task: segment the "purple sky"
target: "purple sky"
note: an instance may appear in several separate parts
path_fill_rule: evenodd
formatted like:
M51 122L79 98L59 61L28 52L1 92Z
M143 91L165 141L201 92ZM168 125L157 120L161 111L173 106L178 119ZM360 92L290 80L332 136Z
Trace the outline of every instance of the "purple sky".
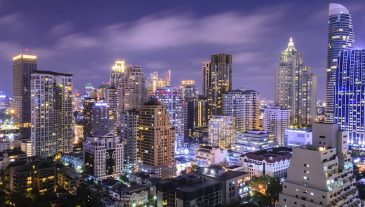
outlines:
M26 48L39 57L39 69L74 73L75 88L82 89L86 82L91 82L96 86L102 82L108 81L111 66L116 58L124 59L130 64L141 65L146 75L155 70L163 72L171 67L173 83L177 84L183 79L195 79L200 86L202 77L201 62L209 59L210 54L224 52L233 54L233 88L257 89L263 98L273 98L275 74L281 51L285 49L290 35L294 38L296 48L304 53L306 65L311 66L319 78L318 94L321 99L324 95L327 30L327 18L329 1L321 0L304 1L300 0L283 1L277 0L231 0L227 1L211 0L143 0L109 0L105 1L81 0L0 0L0 89L8 94L12 94L12 72L11 57ZM365 12L365 3L361 1L351 1L336 1L344 4L352 14L357 46L363 48L365 41Z

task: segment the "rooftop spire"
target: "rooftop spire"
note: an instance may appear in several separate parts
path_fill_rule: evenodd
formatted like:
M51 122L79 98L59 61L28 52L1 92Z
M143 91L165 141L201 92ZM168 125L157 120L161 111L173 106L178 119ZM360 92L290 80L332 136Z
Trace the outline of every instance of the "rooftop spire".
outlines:
M285 49L286 52L291 51L296 51L295 47L294 46L294 42L292 37L290 37L289 40L288 46L286 50Z

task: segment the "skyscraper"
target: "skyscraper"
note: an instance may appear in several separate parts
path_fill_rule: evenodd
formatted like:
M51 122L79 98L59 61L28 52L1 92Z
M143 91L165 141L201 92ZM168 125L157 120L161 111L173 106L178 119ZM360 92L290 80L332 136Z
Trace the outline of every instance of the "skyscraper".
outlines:
M190 100L198 97L198 93L197 89L195 85L195 81L193 80L182 80L181 82L180 89L181 87L182 99L185 100Z
M174 176L176 171L175 162L175 153L174 149L175 141L175 131L170 122L170 115L167 110L166 106L155 99L148 101L141 107L139 119L139 136L137 144L138 144L138 154L141 164L141 170L156 174L158 177L165 178Z
M14 106L16 117L16 121L20 122L21 136L22 138L27 139L30 137L31 107L31 91L30 86L31 78L31 74L37 70L37 57L33 55L24 54L20 54L12 58L13 62L13 96Z
M125 97L124 110L127 110L138 109L142 106L146 99L146 93L145 80L142 68L139 66L132 66L130 70L130 74L127 80L127 82L124 97Z
M209 143L214 146L218 146L222 148L228 149L232 147L235 143L235 124L234 117L229 116L217 115L213 115L211 119L209 121L208 127Z
M66 74L47 71L36 71L31 76L31 81L30 85L31 91L31 132L32 154L36 156L53 156L55 153L60 152L68 153L72 150L71 145L71 141L74 137L73 130L74 124L73 109L72 104L73 100L72 91L73 87L71 74Z
M127 86L127 82L130 75L130 73L131 67L126 65L125 61L123 60L117 60L113 66L112 65L112 70L110 76L111 87L116 89L117 97L117 117L119 117L119 113L122 113L125 109L125 95Z
M180 149L183 147L184 143L185 126L184 123L184 104L185 104L182 98L181 90L179 88L171 87L165 87L161 88L156 89L156 98L163 104L167 107L167 110L170 115L170 120L172 125L175 129L176 147L176 149Z
M339 124L340 128L348 132L349 134L349 143L352 145L365 145L365 136L364 132L365 128L365 110L364 106L365 98L365 50L353 50L347 49L342 51L339 57L338 65L336 75L336 83L334 89L335 110L334 117L334 122Z
M303 54L295 48L292 38L290 38L287 49L284 50L281 54L280 62L276 76L276 104L279 106L290 110L290 120L291 124L299 127L303 126L307 126L311 124L315 118L316 102L316 76L311 73L311 69L303 65Z
M285 136L285 129L289 127L290 121L290 110L286 109L282 109L279 107L273 107L269 108L265 108L264 110L264 114L263 127L265 131L270 132L274 134L274 141L280 146L284 146L286 145Z
M131 110L129 110L121 114L121 135L122 141L123 139L125 143L124 158L124 169L127 173L132 172L137 169L136 168L137 162L137 142L139 135L139 111L135 109Z
M349 12L347 8L342 5L334 3L329 4L328 38L327 59L327 68L326 103L326 114L329 122L333 122L334 104L334 90L336 74L337 66L337 60L339 55L342 50L346 49L350 49L354 48L355 42L355 37L354 30L352 24L351 14Z
M203 63L203 93L206 98L207 96L209 106L208 110L209 118L212 115L222 115L223 98L223 94L231 90L232 90L232 55L228 54L215 54L211 56L211 61L208 63Z
M258 95L257 91L251 90L233 90L223 94L223 114L227 116L231 116L235 118L235 123L236 131L240 132L244 132L250 130L255 130L259 129L259 121L260 109Z
M356 186L356 180L354 177L352 160L348 151L347 132L341 131L336 124L315 123L313 126L313 145L309 145L293 148L293 154L288 171L288 175L283 184L283 189L279 196L279 207L304 206L326 207L329 206L337 207L352 206L361 206L358 196L358 190Z

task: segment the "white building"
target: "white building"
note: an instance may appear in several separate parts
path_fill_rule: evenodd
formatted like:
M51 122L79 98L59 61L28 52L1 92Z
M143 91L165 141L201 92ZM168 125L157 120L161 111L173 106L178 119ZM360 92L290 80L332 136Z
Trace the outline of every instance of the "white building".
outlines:
M201 146L197 149L196 154L196 164L201 167L204 167L209 166L215 164L221 164L225 162L228 154L226 149L218 148L220 147L205 146Z
M240 132L244 132L248 130L254 130L259 129L259 123L260 107L259 103L258 92L251 90L233 90L223 94L223 114L227 116L231 116L235 118L235 123L236 131Z
M37 71L31 75L31 131L32 153L33 156L53 156L55 153L60 152L67 153L72 151L72 141L74 137L73 94L72 96L73 85L71 74L66 74L48 71Z
M289 169L287 178L283 184L283 190L279 197L279 206L284 207L306 206L319 207L331 206L336 207L341 207L360 206L360 201L358 198L358 191L356 185L356 181L353 174L353 169L352 160L348 151L348 132L340 131L337 124L314 123L313 126L313 145L304 146L293 149L293 155Z
M285 136L285 129L289 127L290 123L290 110L284 109L282 109L278 107L273 107L271 108L265 108L264 111L264 121L263 126L265 131L270 132L274 134L275 142L280 146L285 146L285 139L284 134Z
M29 140L22 140L20 143L21 152L22 150L26 155L27 157L31 157L32 155L32 142Z
M101 137L89 137L84 141L83 148L84 167L86 173L97 178L103 177L114 176L118 176L122 171L123 163L124 145L121 141L119 137L111 133Z
M312 131L308 129L295 129L287 128L289 129L285 129L285 136L286 146L292 147L297 146L312 144Z
M235 121L234 117L229 116L213 115L208 124L208 135L209 143L214 146L218 146L222 148L228 148L235 143Z
M250 152L259 151L257 150L267 149L271 148L275 146L273 139L273 134L268 132L259 130L254 130L256 131L249 131L242 133L237 133L236 136L236 141L234 147L234 151L243 154Z
M248 172L252 176L256 176L258 177L264 175L268 175L272 177L277 177L281 178L286 177L288 168L290 164L291 152L289 149L283 148L274 148L270 150L264 150L253 152L251 152L241 156L239 162L243 167L243 171Z

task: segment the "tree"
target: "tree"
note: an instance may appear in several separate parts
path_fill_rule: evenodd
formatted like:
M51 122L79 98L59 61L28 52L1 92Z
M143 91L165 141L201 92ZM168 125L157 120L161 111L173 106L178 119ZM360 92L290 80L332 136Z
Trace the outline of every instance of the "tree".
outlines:
M278 200L279 198L279 194L282 190L282 187L279 178L275 178L265 175L258 177L252 177L249 185L252 192L251 198L250 201L255 204L259 206L275 206L275 204Z

